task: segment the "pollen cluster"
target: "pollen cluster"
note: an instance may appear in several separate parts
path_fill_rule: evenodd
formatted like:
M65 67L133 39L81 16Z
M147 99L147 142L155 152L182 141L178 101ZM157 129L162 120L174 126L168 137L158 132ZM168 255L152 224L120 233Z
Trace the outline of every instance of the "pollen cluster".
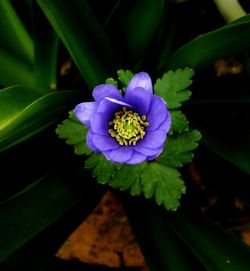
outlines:
M129 109L128 111L126 107L123 107L121 111L116 112L114 118L109 124L112 128L108 129L109 134L114 138L115 138L120 145L136 145L137 141L143 139L146 133L145 131L145 127L149 126L149 123L146 121L147 119L145 115L139 116L139 114L130 110Z

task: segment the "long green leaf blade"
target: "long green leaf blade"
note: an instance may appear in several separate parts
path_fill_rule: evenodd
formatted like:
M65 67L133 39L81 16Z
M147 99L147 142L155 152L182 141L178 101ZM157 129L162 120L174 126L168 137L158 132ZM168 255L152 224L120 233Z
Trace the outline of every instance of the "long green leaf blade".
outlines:
M173 215L173 219L166 218L166 222L170 224L174 231L182 238L203 264L208 271L235 271L250 270L250 263L249 259L250 255L250 250L247 246L231 236L217 226L213 224L208 220L198 214L193 214L190 212L180 212Z
M250 15L246 15L244 19L239 19L239 22L232 23L203 35L199 37L184 45L175 52L172 56L169 61L164 68L170 70L178 68L183 68L187 66L196 69L204 67L211 64L216 60L223 57L228 56L236 55L245 51L250 45L250 33L249 29L250 25Z
M35 3L33 4L34 16L34 25L35 31L34 37L35 57L34 70L36 81L36 87L42 88L48 90L55 90L57 87L57 71L58 57L57 59L59 41L58 37L51 25L45 16L42 12L39 6Z
M138 60L146 51L156 32L160 22L163 14L164 0L157 1L151 0L139 0L131 2L130 6L123 10L119 17L118 22L119 28L118 26L119 31L118 35L120 34L123 41L125 50L129 56L134 60Z
M1 62L0 69L0 85L5 86L15 85L18 84L30 87L34 87L35 83L34 76L34 74L30 66L18 58L12 55L6 51L0 48L0 64Z
M11 1L7 0L3 0L5 1L0 1L0 31L1 35L0 38L0 47L5 49L10 54L19 58L32 67L34 60L34 51L33 42L30 36L11 3Z
M32 136L45 128L58 121L60 115L64 113L80 99L81 95L81 91L68 91L52 92L46 95L38 97L32 96L32 91L30 91L31 95L27 97L27 92L25 88L17 87L13 87L9 89L5 89L0 92L0 95L6 99L0 99L0 107L3 113L3 116L1 120L0 141L0 152L15 145ZM6 110L7 114L4 114L4 110ZM10 106L8 103L10 100Z
M150 270L155 271L161 270L176 271L191 271L196 270L203 271L205 269L189 248L186 245L172 230L169 226L163 223L162 218L162 214L159 209L151 206L148 202L142 201L142 199L130 198L122 196L122 201L131 224L143 253L144 256Z
M94 186L85 179L84 188L81 181L84 177L82 166L78 162L73 164L63 165L44 176L28 188L14 197L0 204L0 221L1 219L0 232L1 245L0 254L0 266L2 270L2 263L6 264L5 260L12 259L11 257L16 257L16 253L20 252L20 249L26 250L29 242L33 242L47 229L60 219L75 206L82 202L82 211L74 215L84 218L97 203L101 195L94 187ZM11 267L11 261L6 265ZM25 254L26 259L31 255ZM32 245L29 249L35 249ZM19 259L21 265L23 260Z
M59 1L37 0L40 6L57 33L70 53L81 74L89 87L92 88L98 84L103 83L107 77L110 77L114 71L115 65L115 54L110 43L86 1L82 0L63 1Z
M1 130L14 118L17 113L18 115L20 111L34 101L42 96L42 92L38 89L27 88L18 86L13 86L0 90L0 110L1 114L0 125L0 130Z

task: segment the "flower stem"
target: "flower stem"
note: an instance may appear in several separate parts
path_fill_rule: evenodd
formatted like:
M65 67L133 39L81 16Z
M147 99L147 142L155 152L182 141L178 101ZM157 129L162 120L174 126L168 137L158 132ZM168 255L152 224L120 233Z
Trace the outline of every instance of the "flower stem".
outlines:
M229 23L245 15L246 15L246 13L245 11L237 0L226 0L228 1L222 0L214 0L214 2L222 16L225 20L228 24Z

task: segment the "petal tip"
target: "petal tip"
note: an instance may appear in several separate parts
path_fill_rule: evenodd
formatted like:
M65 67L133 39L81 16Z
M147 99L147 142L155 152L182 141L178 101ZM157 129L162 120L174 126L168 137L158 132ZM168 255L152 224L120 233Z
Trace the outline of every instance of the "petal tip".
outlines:
M143 88L151 94L153 94L153 88L151 79L148 73L147 73L143 71L142 72L135 74L131 80L129 82L127 88L127 90L132 90L138 87L142 87Z
M95 111L97 106L95 102L84 102L79 104L74 108L74 110L73 111L77 119L84 124L88 126L89 126L91 117L92 117Z

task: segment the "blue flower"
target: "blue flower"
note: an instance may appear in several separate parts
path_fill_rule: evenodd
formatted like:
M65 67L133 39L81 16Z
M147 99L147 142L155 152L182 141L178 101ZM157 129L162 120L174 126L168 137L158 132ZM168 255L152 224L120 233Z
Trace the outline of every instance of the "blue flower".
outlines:
M126 88L124 97L114 85L108 84L99 85L95 87L92 94L95 102L85 102L78 104L75 108L74 112L79 121L86 125L89 129L86 140L88 147L95 152L101 153L109 160L116 163L138 164L148 160L152 160L159 156L163 149L167 134L171 126L171 118L165 102L161 97L153 94L153 88L151 79L148 74L144 72L140 72L131 79Z

